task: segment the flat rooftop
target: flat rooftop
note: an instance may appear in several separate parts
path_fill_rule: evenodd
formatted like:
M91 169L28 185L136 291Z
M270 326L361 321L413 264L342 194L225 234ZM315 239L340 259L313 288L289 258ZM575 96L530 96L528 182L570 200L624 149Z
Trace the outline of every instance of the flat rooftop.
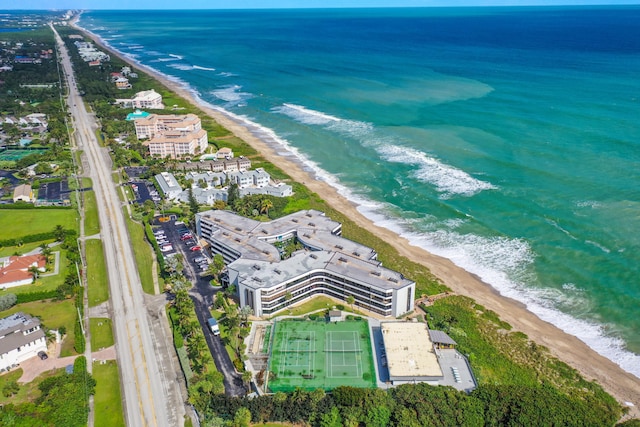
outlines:
M230 264L228 268L238 272L245 285L255 289L262 288L270 288L277 286L313 271L324 270L350 278L378 289L386 291L405 287L413 282L405 278L399 273L382 267L377 263L365 261L335 251L300 251L295 253L288 259L277 262L270 262L258 259L249 259L244 256Z
M413 379L442 377L443 375L429 335L428 326L423 322L382 322L381 327L390 378L392 380Z

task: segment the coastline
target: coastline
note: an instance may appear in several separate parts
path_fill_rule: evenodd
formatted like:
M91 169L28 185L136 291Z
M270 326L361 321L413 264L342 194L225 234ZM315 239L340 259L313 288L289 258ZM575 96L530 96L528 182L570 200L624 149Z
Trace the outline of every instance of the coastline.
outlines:
M635 406L628 407L630 416L640 417L640 379L625 371L613 362L597 353L576 337L541 319L526 309L525 305L520 302L500 295L498 291L472 274L457 266L449 260L432 254L419 247L413 246L404 238L390 230L379 226L359 212L356 205L340 194L337 189L323 181L319 181L298 162L292 157L279 155L276 149L258 136L232 115L210 107L177 82L170 79L166 76L123 55L104 43L99 37L77 26L74 21L72 25L90 37L102 48L126 62L150 75L179 96L196 105L220 124L242 139L263 155L266 160L286 171L292 179L303 184L318 195L334 208L349 216L357 225L370 231L382 239L393 244L401 255L415 262L425 265L450 288L457 294L469 296L485 307L498 313L503 320L509 323L517 330L524 332L533 341L548 348L552 354L580 372L586 379L595 380L621 403L630 402Z

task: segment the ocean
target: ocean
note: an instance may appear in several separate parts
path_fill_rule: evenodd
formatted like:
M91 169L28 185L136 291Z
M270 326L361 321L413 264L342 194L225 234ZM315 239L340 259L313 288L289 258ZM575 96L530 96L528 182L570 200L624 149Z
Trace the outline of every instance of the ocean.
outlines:
M413 244L449 259L489 283L502 294L522 302L535 314L577 337L636 376L640 377L640 48L640 7L614 7L354 9L298 10L84 12L79 23L125 55L168 76L196 94L202 102L228 112L276 145L283 156L294 156L319 179L327 181L355 203L365 216L407 238Z

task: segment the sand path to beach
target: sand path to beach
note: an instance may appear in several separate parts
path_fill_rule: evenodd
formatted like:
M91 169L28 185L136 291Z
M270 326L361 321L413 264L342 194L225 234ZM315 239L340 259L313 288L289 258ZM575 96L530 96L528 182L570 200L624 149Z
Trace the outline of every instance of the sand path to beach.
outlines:
M600 355L577 338L564 332L555 326L542 320L532 313L520 302L501 296L496 290L473 275L444 258L432 254L420 248L410 245L408 241L388 229L377 226L357 210L355 205L339 194L336 189L325 182L316 180L313 176L302 169L301 165L291 158L279 155L271 146L256 136L247 128L221 112L202 105L188 90L155 71L118 54L106 46L94 35L87 33L98 44L134 67L144 70L180 96L197 106L237 136L249 144L269 161L287 173L292 179L305 185L333 207L348 216L361 227L371 231L383 240L394 245L402 255L415 262L425 265L450 288L457 294L469 296L485 307L498 313L503 320L509 323L517 330L521 331L538 344L549 348L552 354L579 371L585 378L596 381L622 404L628 402L632 404L629 408L629 415L640 419L640 379L625 371L608 359Z

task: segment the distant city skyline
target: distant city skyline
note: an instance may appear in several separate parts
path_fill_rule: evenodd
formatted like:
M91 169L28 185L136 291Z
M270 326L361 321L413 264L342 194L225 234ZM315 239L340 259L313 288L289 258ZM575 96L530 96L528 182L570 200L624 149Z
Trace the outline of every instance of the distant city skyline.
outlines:
M616 0L612 1L602 0L484 0L356 0L240 0L233 2L218 0L185 0L178 2L171 0L138 0L133 2L129 0L25 0L8 5L0 5L0 10L40 10L63 9L80 9L89 10L108 9L112 10L153 9L259 9L282 8L328 8L363 7L442 7L529 6L616 5L635 5L640 4L640 0Z

